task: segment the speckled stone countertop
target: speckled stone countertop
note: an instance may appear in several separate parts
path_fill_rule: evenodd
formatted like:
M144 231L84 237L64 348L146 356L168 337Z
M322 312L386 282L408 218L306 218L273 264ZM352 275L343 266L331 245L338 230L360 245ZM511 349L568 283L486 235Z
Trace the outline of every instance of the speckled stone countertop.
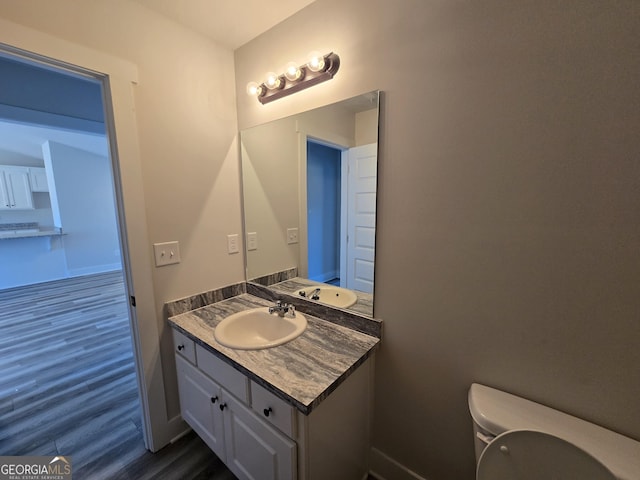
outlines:
M289 403L307 415L374 352L380 339L321 319L304 312L308 322L307 328L301 336L281 346L258 350L237 350L222 346L215 340L214 329L223 318L239 311L272 305L270 301L248 294L241 294L232 298L170 317L170 324L221 359L246 375L251 379Z

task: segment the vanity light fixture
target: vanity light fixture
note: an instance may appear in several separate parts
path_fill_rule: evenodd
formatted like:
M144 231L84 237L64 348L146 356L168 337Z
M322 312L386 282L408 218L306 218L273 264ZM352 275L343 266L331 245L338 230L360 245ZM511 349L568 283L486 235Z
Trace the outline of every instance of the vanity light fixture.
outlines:
M326 55L322 55L315 53L311 54L309 60L305 65L299 66L292 62L287 65L284 74L278 75L274 73L267 74L267 78L264 83L258 84L255 82L250 82L247 86L247 92L249 95L256 96L261 103L265 104L333 78L340 66L340 60L338 55L332 52Z

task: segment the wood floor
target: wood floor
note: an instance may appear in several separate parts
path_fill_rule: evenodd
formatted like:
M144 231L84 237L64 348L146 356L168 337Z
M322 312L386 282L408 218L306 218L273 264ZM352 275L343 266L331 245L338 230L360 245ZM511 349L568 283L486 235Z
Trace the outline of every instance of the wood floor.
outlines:
M153 455L144 448L125 292L121 272L115 272L0 291L0 455L62 455L72 457L73 479L168 479L229 480L235 478L197 436L192 433Z

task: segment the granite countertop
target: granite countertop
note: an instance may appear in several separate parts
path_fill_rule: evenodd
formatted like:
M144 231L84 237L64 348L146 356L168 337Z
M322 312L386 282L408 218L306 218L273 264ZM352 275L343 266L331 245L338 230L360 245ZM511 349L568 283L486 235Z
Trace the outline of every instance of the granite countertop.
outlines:
M59 229L54 229L31 230L21 229L23 230L5 231L0 231L0 239L28 238L38 237L57 236L63 235L62 234Z
M41 227L35 222L22 222L20 223L10 223L0 224L0 239L24 238L48 236L61 235L61 229L54 227Z
M380 340L375 337L326 321L303 312L308 322L307 328L301 336L281 346L258 350L238 350L224 347L215 340L214 329L223 318L239 311L272 305L270 301L248 294L241 294L232 298L168 318L170 324L202 346L249 377L249 378L294 406L304 414L308 414L374 352Z

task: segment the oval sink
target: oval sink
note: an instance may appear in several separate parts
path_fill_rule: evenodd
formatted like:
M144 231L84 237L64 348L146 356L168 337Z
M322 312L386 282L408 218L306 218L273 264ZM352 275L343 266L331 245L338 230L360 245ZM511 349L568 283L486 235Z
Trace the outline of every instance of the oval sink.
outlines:
M221 344L230 348L247 350L268 348L284 344L296 338L304 332L307 325L307 321L304 315L296 311L294 318L289 314L280 317L277 313L270 314L268 306L243 311L231 315L222 320L214 330L215 339Z
M321 285L317 286L312 286L297 290L296 294L309 299L315 300L324 304L341 308L348 308L357 302L357 296L353 291L339 287L327 285Z

